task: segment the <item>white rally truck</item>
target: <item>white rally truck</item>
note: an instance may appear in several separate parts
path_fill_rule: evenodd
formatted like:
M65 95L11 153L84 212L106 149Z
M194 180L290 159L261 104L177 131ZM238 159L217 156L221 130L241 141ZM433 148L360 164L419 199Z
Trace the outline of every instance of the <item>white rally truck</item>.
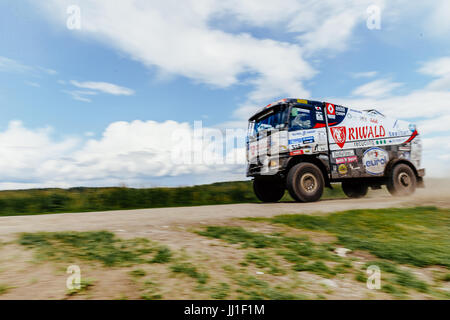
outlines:
M358 198L365 196L369 188L378 189L385 184L390 194L400 196L412 194L417 187L423 187L423 178L426 172L421 166L421 142L415 125L404 121L390 118L375 110L367 110L361 111L330 103L300 99L282 99L261 109L250 118L247 139L247 176L252 177L255 195L263 202L276 202L282 198L286 189L296 201L305 202L317 201L322 195L324 187L332 188L332 183L341 182L344 193L349 197Z

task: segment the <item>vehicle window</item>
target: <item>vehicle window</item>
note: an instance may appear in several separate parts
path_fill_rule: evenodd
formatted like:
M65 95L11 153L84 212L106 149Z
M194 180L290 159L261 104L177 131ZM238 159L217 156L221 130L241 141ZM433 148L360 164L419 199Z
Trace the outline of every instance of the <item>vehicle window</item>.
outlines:
M254 123L254 132L255 134L262 131L267 130L278 129L282 129L285 125L285 119L286 112L283 110L276 112L269 115L265 117L261 118Z
M293 107L290 114L289 123L290 130L307 130L313 128L314 125L312 116L312 112L309 108L299 107Z

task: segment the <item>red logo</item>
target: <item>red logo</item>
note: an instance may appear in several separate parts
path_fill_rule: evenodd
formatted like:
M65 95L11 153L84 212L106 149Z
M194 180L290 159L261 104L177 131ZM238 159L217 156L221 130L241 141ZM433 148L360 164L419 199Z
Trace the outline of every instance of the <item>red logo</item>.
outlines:
M333 137L337 145L342 149L346 141L346 127L340 126L342 127L330 127L331 134Z
M330 115L335 115L335 106L333 104L329 103L327 105L327 114Z

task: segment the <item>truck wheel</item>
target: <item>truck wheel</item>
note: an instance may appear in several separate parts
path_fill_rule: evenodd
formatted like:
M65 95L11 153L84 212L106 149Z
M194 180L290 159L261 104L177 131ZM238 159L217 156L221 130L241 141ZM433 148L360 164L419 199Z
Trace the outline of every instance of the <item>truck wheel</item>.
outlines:
M287 187L290 194L296 201L305 202L311 202L319 200L323 193L324 185L324 178L320 169L315 165L311 163L299 163L291 168L288 174L287 179Z
M278 202L283 196L285 192L285 187L280 183L276 181L266 180L254 178L253 182L253 186L254 192L256 196L260 201L265 202Z
M396 196L405 196L413 194L416 188L417 180L412 168L405 164L397 164L393 169L390 176L388 178L387 184L387 188L390 194Z
M368 190L368 185L367 185L363 183L357 183L353 181L343 181L342 184L342 189L345 194L350 198L359 198L363 197L367 194Z

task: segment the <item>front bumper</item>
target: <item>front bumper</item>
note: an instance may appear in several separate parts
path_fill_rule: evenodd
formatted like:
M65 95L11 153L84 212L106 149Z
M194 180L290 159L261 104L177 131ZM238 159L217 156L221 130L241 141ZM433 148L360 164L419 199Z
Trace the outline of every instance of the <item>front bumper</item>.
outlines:
M285 155L281 155L276 157L267 157L261 161L258 159L257 163L249 163L247 166L247 177L251 177L263 175L278 175L284 172L288 164L289 157Z

